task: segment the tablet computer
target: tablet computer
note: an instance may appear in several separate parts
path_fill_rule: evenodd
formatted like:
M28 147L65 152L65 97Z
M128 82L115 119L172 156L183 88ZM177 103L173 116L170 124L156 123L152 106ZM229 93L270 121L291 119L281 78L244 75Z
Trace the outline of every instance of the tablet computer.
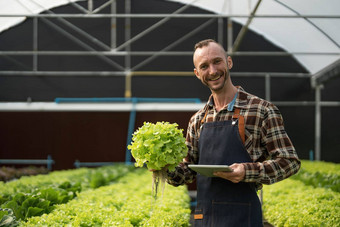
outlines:
M227 172L231 172L234 170L227 165L201 165L189 164L188 167L196 172L201 174L202 175L209 177L216 177L216 176L212 174L215 172L223 171Z

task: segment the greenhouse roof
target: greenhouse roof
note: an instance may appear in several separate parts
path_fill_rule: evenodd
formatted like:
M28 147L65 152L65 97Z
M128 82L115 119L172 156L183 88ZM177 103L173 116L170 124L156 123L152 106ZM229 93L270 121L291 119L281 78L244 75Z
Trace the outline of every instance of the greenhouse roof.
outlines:
M174 2L191 5L225 17L231 17L233 21L244 25L248 23L251 30L263 36L268 40L294 56L294 58L312 74L315 74L332 65L337 67L340 57L340 1L336 0L302 0L298 1L288 0L217 0L212 1L208 0L167 0ZM38 14L52 8L78 1L76 0L16 0L12 1L4 0L0 0L0 32L8 29L24 21L27 17L3 17L4 14L21 15ZM258 5L254 18L250 21L249 17L257 6Z
M289 0L264 0L260 1L254 0L216 0L212 1L208 0L169 0L171 1L180 2L184 4L190 4L224 16L233 16L233 20L242 24L246 24L248 19L245 15L248 16L252 13L259 1L259 5L254 17L249 26L249 29L261 34L273 43L287 51L293 53L294 57L312 74L314 74L340 59L340 1L336 0L301 0L297 1Z

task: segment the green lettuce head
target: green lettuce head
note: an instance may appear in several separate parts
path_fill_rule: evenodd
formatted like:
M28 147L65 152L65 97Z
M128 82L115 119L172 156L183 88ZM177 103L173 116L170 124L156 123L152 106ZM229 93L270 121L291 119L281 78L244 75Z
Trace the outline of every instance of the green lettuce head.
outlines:
M159 170L166 166L172 172L175 168L183 159L187 154L187 147L185 143L185 139L183 135L183 129L178 129L178 124L175 123L171 124L168 122L158 122L155 124L147 122L144 122L143 126L137 129L134 133L132 139L132 143L128 147L131 151L132 155L136 161L135 166L138 167L143 167L145 163L148 169Z

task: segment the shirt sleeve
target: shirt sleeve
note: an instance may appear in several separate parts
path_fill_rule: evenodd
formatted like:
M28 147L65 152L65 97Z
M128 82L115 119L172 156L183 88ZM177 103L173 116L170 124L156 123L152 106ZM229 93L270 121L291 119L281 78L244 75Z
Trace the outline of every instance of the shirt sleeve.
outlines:
M196 177L196 172L192 170L188 167L188 164L197 164L198 160L197 133L197 131L195 125L195 120L192 118L189 123L187 131L186 140L186 144L188 148L188 152L187 156L183 159L183 162L179 164L173 172L168 172L167 182L172 185L175 186L184 185L182 184L190 183L194 181Z
M244 162L245 172L246 170L244 182L254 182L262 184L272 184L282 180L298 172L301 164L294 147L285 130L282 117L277 107L271 104L265 108L266 110L263 118L261 130L261 146L266 154L267 158L263 162L245 163Z

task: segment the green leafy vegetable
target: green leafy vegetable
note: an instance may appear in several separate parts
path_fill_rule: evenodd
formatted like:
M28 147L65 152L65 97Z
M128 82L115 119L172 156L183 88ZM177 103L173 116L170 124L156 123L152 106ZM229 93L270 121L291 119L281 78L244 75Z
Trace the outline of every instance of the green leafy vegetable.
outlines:
M18 221L17 223L16 218L12 210L10 209L4 209L0 208L0 226L3 227L13 227L18 225Z
M187 154L187 147L185 144L185 139L183 136L182 129L178 129L178 123L171 124L168 122L158 122L155 124L147 122L144 122L143 126L138 129L133 135L132 142L128 147L128 149L131 149L132 156L135 158L137 167L142 167L145 163L148 169L159 170L166 166L170 171L175 169L175 168L182 160Z
M95 172L95 173L91 175L90 186L92 188L98 188L98 187L106 185L106 181L105 178L102 173L98 172Z
M310 185L316 187L328 188L336 192L340 192L340 165L335 163L326 162L320 161L309 161L303 160L302 165L297 175L292 176L292 179L300 180L306 185Z
M264 217L272 224L276 226L296 226L300 227L321 226L340 226L340 199L339 186L340 164L327 162L301 160L302 164L299 173L281 182L271 185L265 185L263 189L264 200L263 205Z
M40 175L27 177L23 177L15 181L8 182L6 183L0 182L0 208L11 210L12 216L6 215L2 222L7 223L15 216L15 220L23 222L32 217L50 213L57 205L66 203L75 198L82 191L87 190L109 184L115 181L127 173L136 168L132 166L122 165L117 165L113 166L100 167L95 169L85 168L73 170L54 171L46 175ZM0 221L3 213L0 212Z
M166 173L166 169L173 170L183 159L187 154L187 147L185 143L185 139L183 136L182 129L178 129L178 124L175 123L171 124L168 122L158 122L155 124L147 122L144 122L143 126L138 129L133 135L132 144L127 147L131 150L132 155L136 161L135 166L138 167L143 167L145 163L148 169L153 170L153 183L152 185L154 197L156 198L158 189L159 182L161 182L163 190L164 191Z
M153 200L151 193L151 173L144 168L136 169L127 174L114 183L94 189L90 189L79 193L77 199L72 200L65 204L58 205L51 213L40 216L29 218L27 222L21 222L19 226L25 226L29 227L36 226L99 226L107 227L116 226L122 227L126 226L153 227L188 227L191 213L190 206L190 199L186 186L172 187L166 187L165 194L161 200Z

